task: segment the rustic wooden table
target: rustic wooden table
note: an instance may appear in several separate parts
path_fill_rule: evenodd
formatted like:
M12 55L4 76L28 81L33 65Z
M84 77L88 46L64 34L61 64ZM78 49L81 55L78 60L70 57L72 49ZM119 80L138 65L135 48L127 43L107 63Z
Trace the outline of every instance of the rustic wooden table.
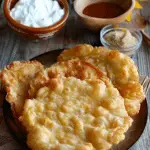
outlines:
M50 39L46 41L34 42L23 39L17 35L6 25L5 27L1 28L0 29L0 69L4 67L7 64L15 60L29 60L29 59L46 52L51 50L60 49L73 46L80 43L88 43L94 45L101 45L99 38L99 33L95 33L85 28L86 27L82 24L77 16L74 11L72 5L70 7L70 15L66 25L65 26L60 32ZM144 41L140 49L137 53L133 58L139 69L140 76L141 75L146 75L150 76L150 48L147 44ZM150 124L148 120L148 123L144 132L144 133L140 139L134 146L131 150L149 150L150 148ZM1 130L0 132L0 150L11 150L11 149L7 147L6 143L10 142L10 146L16 141L12 141L11 135L7 135L7 137L3 136ZM145 17L146 16L150 14L150 2L144 4L144 10L143 8L142 13ZM147 96L147 100L150 108L150 91ZM148 29L150 34L150 26ZM149 119L150 117L150 110L149 112ZM3 121L0 122L3 124Z

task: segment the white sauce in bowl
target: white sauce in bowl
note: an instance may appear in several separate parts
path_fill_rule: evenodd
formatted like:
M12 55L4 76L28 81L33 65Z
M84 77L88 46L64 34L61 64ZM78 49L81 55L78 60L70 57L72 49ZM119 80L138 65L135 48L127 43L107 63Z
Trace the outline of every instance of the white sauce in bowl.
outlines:
M49 26L54 24L58 22L64 15L64 9L62 9L57 0L19 0L11 11L10 14L13 19L26 26L38 28L43 27Z

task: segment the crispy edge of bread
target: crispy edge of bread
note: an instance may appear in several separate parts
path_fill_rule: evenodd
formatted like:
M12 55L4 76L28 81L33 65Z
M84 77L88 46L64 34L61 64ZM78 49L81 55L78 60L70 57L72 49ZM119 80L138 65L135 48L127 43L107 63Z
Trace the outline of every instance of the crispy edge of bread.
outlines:
M78 44L80 45L76 45L76 46L69 49L65 49L58 57L57 60L59 61L63 61L71 59L81 59L85 57L94 55L94 56L99 54L100 52L102 57L103 56L106 55L104 54L111 51L109 49L102 46L96 47L91 46L93 45L87 44Z
M56 87L59 86L61 92L61 88L64 86L61 86L61 81L59 81L59 78L52 78L54 79L50 79L48 84L46 84L46 87L44 87L39 90L39 100L38 97L36 101L36 99L29 99L29 101L26 101L26 105L24 107L24 114L26 117L25 113L29 113L29 112L27 107L30 106L32 107L32 105L30 105L30 102L38 101L42 103L43 101L41 97L40 96L41 95L43 96L44 94L43 93L45 89L46 88L50 89L51 92L51 90L53 91L58 90L58 91L60 90ZM127 131L127 130L131 125L133 120L132 119L130 116L129 117L126 111L124 107L124 109L127 115L127 118L125 118L124 122L128 124L123 128L121 126L119 129L115 129L117 130L113 132L116 134L118 134L118 136L123 133ZM34 138L33 138L34 136L34 132L31 130L35 127L29 126L25 120L29 118L22 118L25 116L22 116L21 115L20 120L25 123L24 124L29 132L30 134L30 136L28 136L29 140L28 138L28 143L31 147L31 142L30 144L31 139L36 139ZM112 144L116 144L118 143L117 140L114 140L115 134L114 136L113 134L108 137ZM105 111L105 109L104 109L99 110L98 108L98 112L101 114L104 114L106 117L107 113L105 112L109 112L110 113L109 111ZM100 82L102 82L97 79L98 80L91 81L93 80L87 82L91 83L94 86L96 84ZM96 133L98 132L98 130L93 133L92 131L91 134L95 137L96 137ZM122 140L124 139L124 135L120 136L120 139ZM33 121L34 122L32 116L30 120L31 121ZM93 142L94 140L95 139L90 136L92 140ZM34 144L35 147L33 148L37 149L36 144ZM118 123L117 122L113 124L114 126ZM33 110L35 109L31 109L29 110ZM33 137L31 137L31 133L32 135ZM122 98L121 95L120 98ZM118 105L120 106L119 103ZM32 124L35 125L34 123ZM113 85L112 86L113 88ZM97 140L98 142L98 139Z
M122 95L123 88L122 91L120 88L126 86L127 88L127 82L135 82L138 88L140 85L140 89L143 89L139 82L139 78L138 69L136 65L134 63L132 59L116 50L111 50L111 51L105 48L99 47L94 47L89 49L89 44L87 47L86 44L80 45L78 45L70 49L64 50L58 57L58 61L61 61L71 59L81 59L86 61L90 63L90 62L93 63L89 60L97 58L98 60L100 56L101 57L106 57L105 59L108 61L109 65L104 66L106 67L107 75L112 81L114 85L118 88ZM133 99L129 99L125 97L126 99L127 105L126 103L126 108L129 112L130 116L133 116L139 113L141 103L144 101L145 97L144 91L140 91L141 95L139 97L138 95L139 100L136 100L138 93L133 92L137 95L134 97L132 96ZM116 77L114 77L113 73L115 69L110 67L114 64L116 63L117 66L118 61L124 65L125 65L125 68L128 64L128 71L129 69L131 73L132 74L128 76L128 72L123 68L121 68L122 70L120 74L118 74L119 79L116 83ZM135 101L135 103L138 102L137 109L136 111L134 105L134 99ZM123 80L124 76L126 76L126 80ZM77 53L78 51L78 55L74 55L74 53ZM99 55L99 53L103 53L105 54ZM87 49L87 53L82 51L86 51ZM116 84L120 84L120 87L118 85ZM119 78L122 76L122 79ZM105 50L106 52L106 53L104 52ZM111 68L112 72L110 70ZM132 94L131 92L130 96ZM127 102L131 101L130 102L130 103ZM132 106L133 108L132 110ZM132 104L133 102L133 105Z
M69 61L64 61L58 62L50 67L48 68L47 68L41 72L38 73L33 81L30 82L29 95L30 98L34 98L36 94L35 94L37 90L47 83L51 78L56 78L60 76L70 77L72 76L82 80L87 79L91 79L86 77L88 76L85 75L88 70L89 69L93 70L93 75L95 75L96 79L100 79L104 81L107 84L109 84L108 80L110 81L103 73L94 66L91 64L87 62L79 60L67 60ZM61 69L63 70L58 70L57 71L58 67L65 67ZM77 73L74 73L75 72Z
M141 104L145 99L146 97L144 93L143 86L139 83L132 81L134 82L130 82L126 84L120 86L118 89L121 95L124 97L125 101L125 106L127 111L130 116L134 116L138 114L140 110Z
M7 72L15 70L14 71L14 72L17 71L23 67L25 67L27 65L34 64L38 66L40 71L41 70L43 69L43 65L39 62L35 60L31 61L25 61L19 62L21 61L15 61L8 65L2 70L0 74L1 74L1 81L3 86L6 93L6 99L9 104L10 104L13 116L16 118L20 117L19 116L16 110L16 106L14 100L9 100L9 97L11 97L10 91L10 87L11 87L6 78L5 79L5 74L7 74Z

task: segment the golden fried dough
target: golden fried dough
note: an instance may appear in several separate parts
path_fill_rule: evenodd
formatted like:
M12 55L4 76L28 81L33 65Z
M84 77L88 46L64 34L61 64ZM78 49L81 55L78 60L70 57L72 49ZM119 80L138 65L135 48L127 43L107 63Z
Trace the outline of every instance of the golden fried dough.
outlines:
M73 59L80 59L88 62L94 65L99 68L102 72L108 75L108 76L115 84L119 82L120 83L126 83L129 81L139 81L139 77L138 73L137 68L134 63L132 59L116 50L110 50L106 48L102 47L92 47L91 45L83 44L82 45L78 45L72 48L73 49L64 50L60 55L58 58L58 61L61 61Z
M133 116L139 112L140 105L143 100L144 100L145 96L142 87L139 83L139 76L137 68L134 63L132 59L116 50L109 50L103 47L92 47L91 45L83 44L72 48L73 49L64 50L60 55L58 58L58 61L61 61L73 59L80 59L87 62L92 64L95 66L106 75L108 76L114 85L116 87L120 90L118 91L125 91L124 87L129 88L126 85L130 82L134 83L134 88L139 87L140 91L134 91L134 95L132 94L132 90L128 89L128 94L129 92L132 96L126 101L125 102L126 108L129 114L129 115ZM136 97L138 96L140 92L140 96ZM136 103L136 106L133 105ZM128 102L127 101L130 101L130 103Z
M139 83L133 82L129 82L129 83L121 85L120 86L119 88L118 88L122 96L124 97L125 101L125 106L129 114L133 114L133 115L137 114L140 110L140 105L145 97L143 93L143 88Z
M139 82L139 76L137 68L135 65L133 60L129 57L123 54L118 51L110 51L106 58L107 62L106 66L108 75L109 77L115 85L125 84L131 81Z
M108 150L112 145L117 144L125 138L124 134L132 124L132 118L129 117L124 105L124 99L120 95L117 89L112 86L111 82L107 84L105 83L110 81L103 82L103 81L99 79L89 79L81 80L74 77L56 77L58 78L49 79L49 82L43 87L39 89L34 99L29 99L25 101L23 115L19 118L27 130L28 133L27 138L27 143L29 147L33 150L99 150Z
M43 70L43 65L40 63L36 61L27 61L23 62L15 61L3 69L1 73L1 77L3 85L7 93L6 96L6 100L11 104L11 108L14 116L18 118L21 114L23 109L25 99L28 98L28 94L29 82L34 79L35 76L38 72Z
M94 47L90 45L86 44L80 44L82 45L78 45L70 49L66 50L63 51L58 58L58 61L61 61L73 59L83 60L90 63L95 65L106 75L107 75L107 71L105 66L106 62L106 55L111 51L104 47Z
M40 72L37 75L34 80L31 81L29 90L29 94L30 98L34 98L37 90L43 86L41 85L46 85L44 84L50 80L48 79L60 77L61 76L70 77L72 76L82 80L87 79L93 79L110 80L105 76L104 76L102 72L101 72L93 66L93 65L83 61L77 60L68 60L70 61L59 62L44 70Z

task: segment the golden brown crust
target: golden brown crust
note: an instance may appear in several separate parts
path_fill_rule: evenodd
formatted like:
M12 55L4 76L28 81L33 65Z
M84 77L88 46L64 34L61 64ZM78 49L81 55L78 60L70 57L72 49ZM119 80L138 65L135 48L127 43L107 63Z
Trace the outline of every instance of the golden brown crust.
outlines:
M130 82L135 82L138 87L140 86L141 88L142 90L142 87L143 86L139 85L139 76L137 68L134 63L132 59L116 50L109 50L103 47L93 47L89 45L83 44L84 45L79 45L67 50L63 51L58 58L58 61L62 61L66 60L75 59L82 60L92 64L98 68L104 74L108 76L115 86L116 87L121 91L125 90L122 88ZM138 101L136 100L137 96L133 97L133 95L130 99L130 107L129 104L126 104L126 108L130 115L132 116L138 113L139 112L140 104L144 99L145 97L143 90L142 91L141 89L140 95ZM134 102L137 101L138 103L138 107L134 107ZM139 94L137 90L136 93L134 91L135 95ZM127 91L132 93L132 90L128 89L130 90ZM127 101L124 103L128 103Z
M74 77L59 77L55 78L49 79L49 82L43 87L38 90L35 99L29 99L25 102L23 114L20 119L28 132L27 141L29 147L33 150L47 150L51 149L64 150L108 150L113 144L117 144L125 138L124 134L132 124L132 118L128 116L127 111L125 110L123 98L120 95L118 91L110 82L108 87L104 81L97 79L89 79L81 80Z
M93 47L92 45L86 44L81 44L79 45L78 45L70 49L64 50L58 57L58 61L61 61L73 59L75 58L76 59L83 59L88 56L96 56L98 55L105 56L107 52L108 52L110 51L106 48L102 47Z
M107 69L108 75L114 84L118 85L123 84L125 84L131 81L139 82L139 76L137 68L135 65L133 60L127 56L126 56L118 51L110 51L107 57L107 67L106 65Z
M135 115L139 113L140 109L140 105L143 101L145 98L143 91L143 87L138 83L133 81L134 82L130 82L126 84L120 85L120 87L118 88L121 94L125 99L125 106L129 114Z
M75 58L87 56L89 54L93 51L93 47L91 45L85 44L80 44L82 45L78 45L74 47L73 47L71 51L65 50L64 49L63 54L58 57L58 61L63 61L66 59L62 56L66 55L64 56L67 57L67 61L69 59L73 59L73 56Z
M27 97L28 99L28 92L29 84L30 80L34 79L35 75L40 71L43 70L43 65L37 61L23 61L25 62L14 61L14 62L7 66L3 69L1 75L2 83L4 87L7 94L6 95L6 100L11 104L11 108L14 116L17 117L19 117L20 116L23 109L24 102Z
M52 78L63 77L61 76L70 77L72 76L82 80L89 79L101 79L106 82L107 82L108 78L104 76L102 72L101 72L95 67L93 65L83 61L77 60L68 60L70 61L65 61L59 62L53 65L49 68L46 68L43 72L39 72L33 81L31 81L29 91L30 98L34 98L35 96L36 91Z
M110 79L115 83L119 80L122 80L118 82L121 82L122 83L130 81L139 81L139 77L137 68L134 63L132 59L116 50L110 50L103 47L93 47L89 45L84 44L82 45L78 45L74 47L71 49L66 50L61 53L59 57L58 55L58 61L61 61L73 59L80 59L88 62L94 65L100 69L104 74L107 74Z

